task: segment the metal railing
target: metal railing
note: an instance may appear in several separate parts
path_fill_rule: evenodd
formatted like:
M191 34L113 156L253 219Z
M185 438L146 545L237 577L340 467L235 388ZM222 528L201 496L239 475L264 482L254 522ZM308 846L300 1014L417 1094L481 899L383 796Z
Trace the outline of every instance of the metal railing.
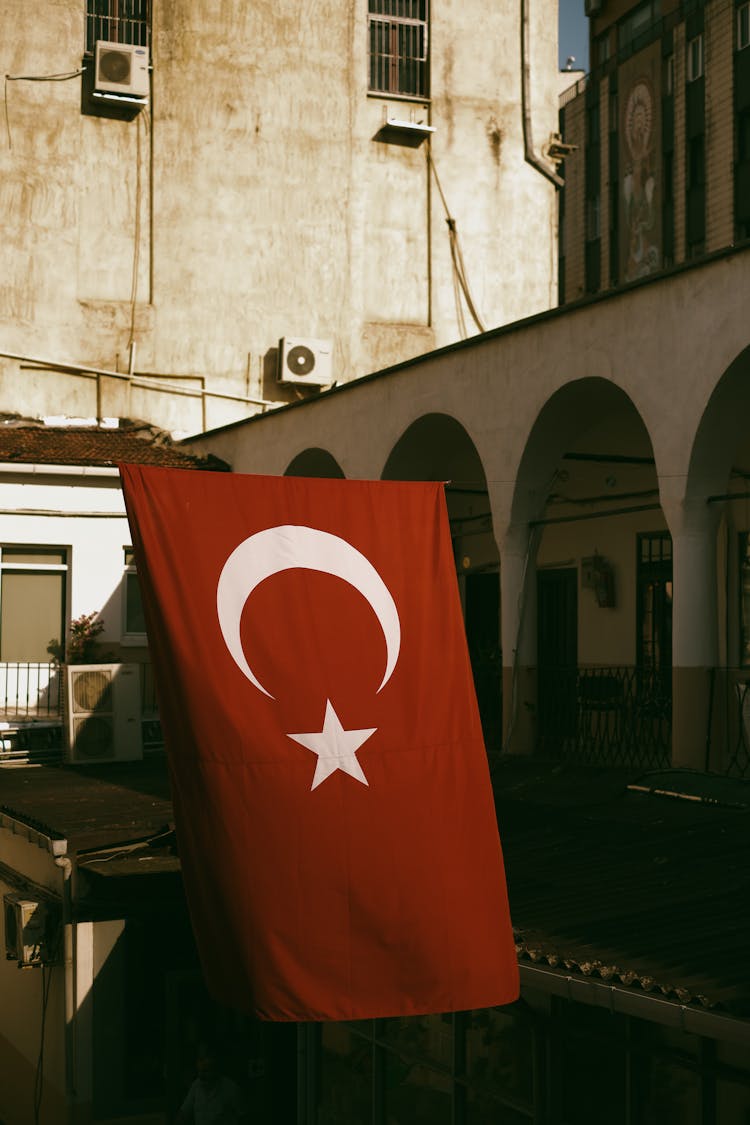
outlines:
M706 743L706 769L733 777L750 779L750 668L725 668L712 669L710 675Z
M669 765L671 754L671 675L625 666L538 669L538 705L537 750L567 762L618 767L659 768Z
M0 718L7 721L60 717L62 700L60 666L56 663L1 662L0 667Z
M62 760L65 742L64 721L64 668L57 663L3 662L0 666L0 764L10 765L35 764L51 764ZM141 696L141 728L144 753L164 748L152 666L147 662L140 664Z

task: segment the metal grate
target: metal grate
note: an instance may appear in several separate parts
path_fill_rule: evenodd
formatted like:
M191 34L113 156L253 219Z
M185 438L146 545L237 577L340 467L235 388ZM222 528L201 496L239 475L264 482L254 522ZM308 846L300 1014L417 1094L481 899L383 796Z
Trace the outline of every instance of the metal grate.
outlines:
M93 54L97 41L113 42L143 46L150 46L151 12L151 0L86 0L86 52Z
M554 697L545 701L546 722L538 737L538 750L568 762L617 767L657 768L668 765L671 757L671 679L653 670L619 666L548 670L551 674L539 683L540 696L552 692Z
M416 97L427 97L429 92L428 73L428 47L427 0L369 0L370 68L370 89L374 91Z

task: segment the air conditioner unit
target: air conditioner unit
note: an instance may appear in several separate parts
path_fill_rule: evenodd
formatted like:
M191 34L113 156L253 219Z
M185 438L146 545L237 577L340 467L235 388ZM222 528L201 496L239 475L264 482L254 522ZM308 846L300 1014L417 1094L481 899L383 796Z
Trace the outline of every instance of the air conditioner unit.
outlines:
M5 948L7 960L16 961L21 968L53 963L59 956L59 909L56 903L18 893L8 893L3 896Z
M140 759L143 755L141 719L140 677L138 664L98 664L94 665L66 665L67 761L77 764L89 764Z
M94 93L119 95L125 97L146 100L149 94L149 55L148 48L144 46L103 41L97 41L95 50Z
M588 17L598 14L601 10L602 6L602 0L584 0L584 14Z
M310 386L328 386L332 381L332 343L328 340L286 337L280 340L279 349L278 382L290 384L306 384Z

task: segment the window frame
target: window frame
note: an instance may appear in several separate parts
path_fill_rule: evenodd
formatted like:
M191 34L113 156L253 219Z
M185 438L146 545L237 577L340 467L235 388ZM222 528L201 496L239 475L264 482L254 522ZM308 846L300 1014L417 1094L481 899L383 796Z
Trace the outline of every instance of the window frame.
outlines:
M3 648L2 627L2 579L5 574L59 574L63 575L62 588L59 644L63 653L67 642L67 623L69 615L70 588L69 583L70 561L70 548L59 544L35 543L5 543L0 544L0 654ZM57 554L65 560L64 562L52 562L6 561L21 553L28 554L50 555ZM53 663L51 654L46 661L10 660L0 655L0 663L21 664Z
M699 33L686 42L686 83L689 84L698 80L704 76L705 61L704 58L704 52L703 31Z
M368 0L368 93L372 95L427 102L430 96L430 73L429 0ZM421 50L406 53L401 50L403 33L408 30L416 33L415 38ZM382 28L389 39L388 53L375 50L375 26ZM406 5L411 5L413 9L422 13L418 16L400 14L398 10ZM415 90L405 89L410 84L406 76L415 75Z
M672 614L674 581L673 566L673 546L670 533L665 530L636 533L636 667L644 685L649 684L666 698L671 698L672 650Z
M746 49L750 44L750 0L737 7L736 16L736 50L739 51Z
M739 667L744 669L750 667L750 531L738 531L738 600L737 611L738 637L738 661Z
M674 52L670 52L664 59L664 97L674 97L674 77L675 73L674 60Z
M631 9L617 24L617 52L633 52L637 41L641 47L646 44L640 42L641 37L647 36L653 33L661 17L661 0L644 0L644 2Z
M134 559L133 546L125 544L123 548L123 570L121 582L121 643L125 646L146 646L148 642L146 631L129 631L128 626L128 603L129 581L134 575L137 581L137 567Z

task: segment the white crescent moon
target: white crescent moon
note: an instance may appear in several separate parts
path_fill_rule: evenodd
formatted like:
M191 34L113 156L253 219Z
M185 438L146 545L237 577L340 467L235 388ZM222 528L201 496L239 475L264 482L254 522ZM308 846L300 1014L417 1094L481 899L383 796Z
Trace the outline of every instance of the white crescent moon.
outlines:
M240 636L240 621L244 605L252 591L265 579L285 570L299 568L324 572L343 579L363 595L375 613L386 640L386 670L378 691L382 690L394 671L399 656L401 632L398 612L390 592L377 571L367 558L342 537L303 525L281 525L264 530L249 537L239 544L226 560L217 584L217 613L224 641L236 664L253 685L270 698L275 698L262 685L253 673L245 657Z

